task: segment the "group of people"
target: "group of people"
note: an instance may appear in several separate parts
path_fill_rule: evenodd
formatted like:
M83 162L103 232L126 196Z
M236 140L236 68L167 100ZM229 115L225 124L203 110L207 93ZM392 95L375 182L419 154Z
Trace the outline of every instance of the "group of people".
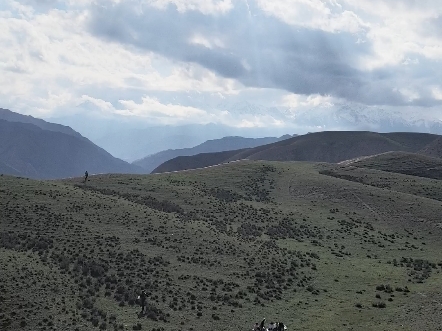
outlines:
M287 330L287 327L281 322L276 322L278 323L272 322L271 321L267 327L265 327L265 323L266 319L265 318L260 322L262 323L255 323L255 325L252 331L282 331Z

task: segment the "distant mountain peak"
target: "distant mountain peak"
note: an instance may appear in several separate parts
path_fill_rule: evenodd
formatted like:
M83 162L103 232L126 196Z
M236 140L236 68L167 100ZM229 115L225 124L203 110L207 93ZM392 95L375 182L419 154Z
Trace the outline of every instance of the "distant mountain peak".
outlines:
M81 176L87 170L91 173L138 173L141 169L114 157L107 152L79 134L70 128L31 117L26 116L2 109L0 113L0 172L6 174L41 179L48 179Z
M32 124L42 129L56 132L60 132L74 136L84 138L81 134L77 132L68 126L48 122L38 118L36 118L30 115L23 115L12 111L7 109L0 108L0 119L5 121L12 122L25 123Z

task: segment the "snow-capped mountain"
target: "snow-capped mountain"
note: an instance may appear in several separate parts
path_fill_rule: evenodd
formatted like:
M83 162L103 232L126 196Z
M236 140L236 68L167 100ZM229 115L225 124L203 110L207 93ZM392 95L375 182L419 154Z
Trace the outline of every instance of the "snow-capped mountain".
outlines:
M404 131L435 133L442 134L442 121L434 117L422 116L417 112L411 112L407 110L400 111L394 110L388 110L378 107L372 107L355 104L335 104L334 106L325 108L323 107L317 107L297 113L296 113L294 121L297 125L312 125L319 126L325 130L345 129L348 130L369 130L381 132Z
M233 103L226 102L219 104L216 108L220 111L226 111L235 116L270 116L277 120L286 119L288 114L288 108L268 107L264 106L255 104L245 101L241 101Z
M309 131L338 130L365 130L383 132L403 131L435 133L442 134L442 121L433 114L428 115L428 111L424 114L410 110L392 110L374 106L367 106L354 103L338 103L331 105L300 109L293 109L285 107L267 107L247 102L239 102L231 104L227 103L220 104L217 108L223 111L227 111L231 114L240 118L245 118L253 116L258 117L270 117L276 120L282 121L288 126L299 128L301 134L302 128Z

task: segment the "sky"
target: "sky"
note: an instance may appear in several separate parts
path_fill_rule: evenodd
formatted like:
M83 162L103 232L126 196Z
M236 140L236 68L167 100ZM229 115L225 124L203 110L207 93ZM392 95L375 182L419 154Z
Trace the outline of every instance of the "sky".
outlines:
M155 124L217 123L239 127L285 126L284 117L274 115L276 108L293 119L298 113L320 108L326 109L343 104L428 117L442 119L442 0L134 0L1 0L0 8L0 107L42 118L60 117L92 112L104 117L119 115Z

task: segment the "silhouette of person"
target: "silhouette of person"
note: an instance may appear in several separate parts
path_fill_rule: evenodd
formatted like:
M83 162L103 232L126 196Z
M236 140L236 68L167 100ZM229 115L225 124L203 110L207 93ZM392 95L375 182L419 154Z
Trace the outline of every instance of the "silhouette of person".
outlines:
M265 317L261 322L260 324L260 328L261 330L265 330L264 326L266 319Z
M146 305L147 294L146 294L145 290L142 290L140 296L139 295L141 308L141 313L143 313Z
M86 182L88 178L88 171L85 171L84 182Z

